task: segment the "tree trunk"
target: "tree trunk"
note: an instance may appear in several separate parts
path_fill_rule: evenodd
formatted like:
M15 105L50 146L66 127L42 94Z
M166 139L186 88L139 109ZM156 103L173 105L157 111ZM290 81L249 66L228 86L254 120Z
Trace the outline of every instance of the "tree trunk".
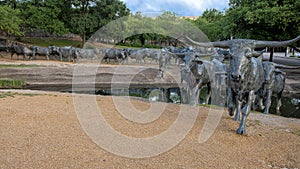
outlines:
M83 48L86 41L86 32L84 31L82 35L82 48Z

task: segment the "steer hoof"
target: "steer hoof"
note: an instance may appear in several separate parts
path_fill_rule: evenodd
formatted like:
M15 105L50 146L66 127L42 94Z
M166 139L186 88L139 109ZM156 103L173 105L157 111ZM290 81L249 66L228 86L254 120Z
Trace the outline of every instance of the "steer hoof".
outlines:
M264 115L265 113L266 115L270 113L268 111L264 111Z
M240 128L242 127L238 128L236 132L237 134L246 135L246 131L245 128Z
M234 110L231 106L231 108L228 108L229 114L231 116L235 115L234 114Z
M278 109L276 112L276 115L281 115L281 113Z

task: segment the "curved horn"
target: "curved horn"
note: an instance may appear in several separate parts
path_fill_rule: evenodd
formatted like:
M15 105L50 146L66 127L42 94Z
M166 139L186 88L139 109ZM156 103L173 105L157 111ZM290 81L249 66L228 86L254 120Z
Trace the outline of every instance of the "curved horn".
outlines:
M230 41L226 41L212 42L197 42L193 40L187 36L186 37L188 40L196 45L204 47L213 47L211 46L225 48L231 47L229 46L231 45Z
M256 48L271 47L279 47L286 46L299 40L300 40L300 36L297 37L291 40L283 41L263 41L255 40L255 46Z

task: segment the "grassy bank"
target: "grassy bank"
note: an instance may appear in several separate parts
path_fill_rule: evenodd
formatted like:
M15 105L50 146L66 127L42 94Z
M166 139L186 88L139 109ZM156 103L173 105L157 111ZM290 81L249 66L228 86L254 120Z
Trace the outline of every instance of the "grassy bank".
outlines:
M0 68L30 68L39 67L43 67L39 65L27 64L0 64Z
M5 89L23 89L25 86L25 80L10 79L4 78L6 79L0 79L0 88Z
M19 40L23 43L26 43L34 46L38 46L47 47L51 45L60 46L68 46L81 47L81 41L70 40L66 39L48 38L22 38Z

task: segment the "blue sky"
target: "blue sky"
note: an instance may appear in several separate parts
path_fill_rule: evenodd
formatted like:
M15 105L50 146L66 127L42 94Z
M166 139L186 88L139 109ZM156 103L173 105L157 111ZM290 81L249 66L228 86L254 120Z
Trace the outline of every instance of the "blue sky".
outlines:
M202 14L205 9L209 9L214 8L223 12L225 8L228 8L228 4L229 0L146 0L120 0L124 2L125 2L126 5L131 11L133 13L140 11L143 13L159 12L164 10L167 11L171 11L176 13L180 16L198 16Z

